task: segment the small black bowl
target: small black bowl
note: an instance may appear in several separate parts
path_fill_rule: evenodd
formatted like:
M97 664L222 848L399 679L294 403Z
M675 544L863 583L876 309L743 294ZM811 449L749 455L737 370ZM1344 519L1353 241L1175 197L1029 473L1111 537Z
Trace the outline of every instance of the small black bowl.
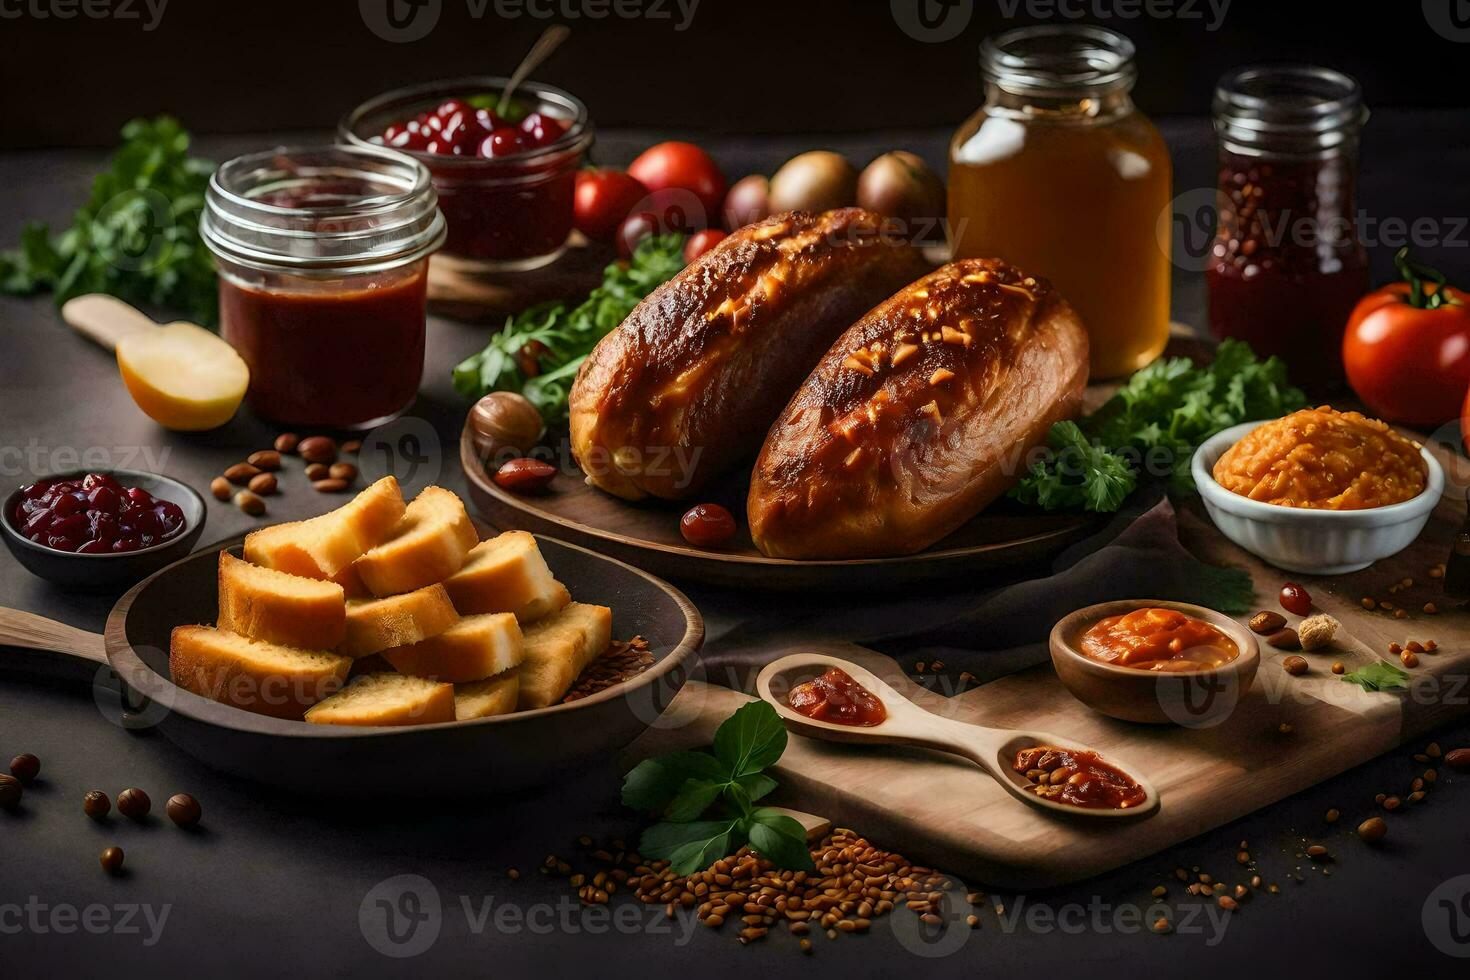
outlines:
M135 470L79 470L46 476L39 479L58 480L77 479L89 472L101 472L111 476L125 487L140 487L157 498L169 501L180 507L185 517L185 528L174 537L150 547L127 553L81 554L62 551L29 541L11 521L22 490L18 488L5 498L0 518L5 543L18 562L30 572L65 588L79 590L103 590L134 584L156 571L188 555L202 533L206 516L206 505L201 496L189 486L170 477Z

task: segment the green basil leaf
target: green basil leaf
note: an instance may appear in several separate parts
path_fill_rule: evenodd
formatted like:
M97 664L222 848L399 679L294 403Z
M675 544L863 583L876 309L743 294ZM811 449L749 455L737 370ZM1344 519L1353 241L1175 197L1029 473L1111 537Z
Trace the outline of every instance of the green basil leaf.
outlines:
M676 874L685 875L707 868L717 860L726 856L733 850L731 836L739 821L732 819L683 823L659 823L648 828L640 838L639 850L644 856L669 859Z
M736 782L744 789L749 801L753 802L761 799L776 789L778 785L775 779L763 773L757 773L738 778Z
M622 802L631 808L647 812L659 812L668 806L689 779L725 780L726 771L715 758L704 752L680 751L645 760L639 764L625 776L621 793Z
M737 778L756 773L775 763L783 753L787 743L787 732L776 710L767 702L758 700L744 705L720 726L714 737L713 750L715 757L725 764L733 778Z
M805 830L798 821L788 815L764 808L754 811L748 829L749 840L752 848L781 868L789 870L813 870L814 866L806 841Z
M722 791L729 784L717 781L701 779L687 779L666 809L664 815L666 820L674 822L691 822L704 813L721 795Z
M1392 663L1381 660L1342 676L1340 680L1358 685L1371 692L1408 689L1409 683L1409 674Z

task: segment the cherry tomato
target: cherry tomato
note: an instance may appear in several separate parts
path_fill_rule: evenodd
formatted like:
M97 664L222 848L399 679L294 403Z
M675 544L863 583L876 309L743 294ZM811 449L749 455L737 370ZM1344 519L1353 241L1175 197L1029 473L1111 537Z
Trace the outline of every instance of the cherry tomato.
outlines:
M702 227L716 222L727 185L726 177L705 151L690 143L671 141L653 146L635 159L628 169L628 173L637 179L652 193L671 188L689 192L695 196L704 210L698 225Z
M479 155L483 157L503 157L512 155L520 152L524 149L519 132L514 129L506 127L492 131L481 143L479 149Z
M575 198L575 227L589 238L598 241L610 240L635 206L648 195L647 189L636 179L623 172L609 169L582 170L576 175Z
M684 252L685 263L690 263L712 248L727 236L725 232L717 229L707 229L694 233L687 241Z
M1470 384L1470 295L1449 285L1440 273L1408 258L1406 249L1401 249L1394 259L1405 281L1383 287L1363 298L1351 314L1343 341L1343 360L1349 384L1374 414L1387 421L1427 427L1439 426L1461 414Z
M1281 606L1287 611L1297 615L1305 616L1310 612L1313 603L1310 595L1305 588L1295 582L1287 582L1281 588L1279 598Z
M697 547L717 547L730 539L736 531L735 519L728 509L718 504L704 503L693 507L682 516L680 523L681 532L686 541Z

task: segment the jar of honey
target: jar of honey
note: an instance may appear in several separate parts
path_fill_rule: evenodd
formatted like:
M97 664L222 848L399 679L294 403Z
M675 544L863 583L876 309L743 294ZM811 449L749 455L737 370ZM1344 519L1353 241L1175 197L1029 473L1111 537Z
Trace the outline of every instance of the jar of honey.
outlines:
M1348 316L1370 286L1368 260L1356 222L1357 161L1360 130L1367 117L1357 82L1342 73L1308 65L1247 67L1228 74L1217 86L1213 107L1219 154L1216 232L1206 270L1211 328L1215 336L1245 339L1261 356L1278 355L1284 359L1294 380L1319 393L1342 378L1341 346Z
M1136 78L1133 43L1115 32L1089 25L1024 27L985 40L980 58L986 87L984 105L960 127L950 146L948 234L954 258L1000 257L1033 274L1049 279L1078 312L1090 335L1093 378L1123 377L1147 364L1165 348L1170 328L1170 259L1156 242L1156 223L1170 205L1172 172L1168 149L1154 126L1133 104L1130 93Z

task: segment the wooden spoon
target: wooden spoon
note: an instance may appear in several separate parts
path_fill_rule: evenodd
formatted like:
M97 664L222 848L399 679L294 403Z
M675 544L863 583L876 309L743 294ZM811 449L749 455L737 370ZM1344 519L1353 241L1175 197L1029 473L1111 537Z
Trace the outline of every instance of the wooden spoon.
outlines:
M508 106L510 99L515 90L570 34L570 29L563 25L554 25L547 28L526 55L510 77L495 106L495 114L503 119Z
M938 750L967 758L986 770L1008 793L1031 806L1072 817L1108 819L1133 818L1153 812L1159 806L1159 795L1149 782L1137 774L1136 768L1112 761L1131 776L1146 793L1143 804L1125 809L1097 809L1056 802L1031 792L1025 774L1016 772L1011 764L1019 750L1040 744L1080 751L1096 751L1045 732L989 728L943 717L920 707L860 665L824 654L809 653L788 655L766 666L756 678L757 693L777 710L789 730L812 738L849 743L909 745ZM812 719L793 710L772 689L783 692L836 666L881 700L888 714L882 723L869 727L843 725Z

